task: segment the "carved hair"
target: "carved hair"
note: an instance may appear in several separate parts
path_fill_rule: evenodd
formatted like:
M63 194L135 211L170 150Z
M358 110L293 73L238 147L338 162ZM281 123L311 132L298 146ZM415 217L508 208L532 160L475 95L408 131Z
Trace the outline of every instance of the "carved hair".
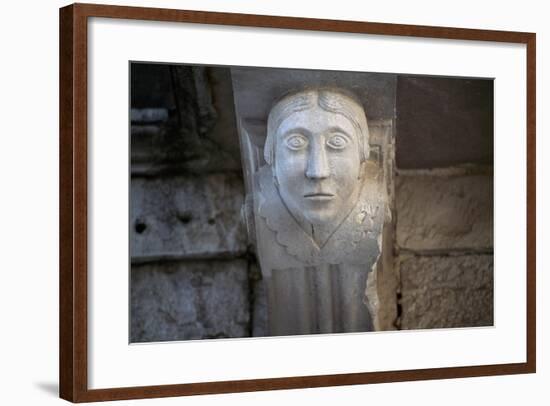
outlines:
M369 133L366 116L363 108L360 102L346 92L338 89L324 88L320 89L310 89L288 94L282 97L272 108L269 114L267 126L267 135L264 150L264 156L265 160L269 165L273 165L274 161L275 147L275 142L274 137L281 123L293 113L313 108L316 105L326 111L342 115L348 119L357 131L360 158L360 162L364 162L369 157Z

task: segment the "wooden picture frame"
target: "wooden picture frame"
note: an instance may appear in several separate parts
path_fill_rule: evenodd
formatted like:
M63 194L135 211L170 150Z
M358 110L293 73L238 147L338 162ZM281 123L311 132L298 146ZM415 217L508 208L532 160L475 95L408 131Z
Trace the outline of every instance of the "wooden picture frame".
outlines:
M193 395L375 383L497 375L531 373L536 372L536 287L535 264L536 250L535 209L536 199L535 158L536 98L535 87L536 35L531 33L345 21L146 8L83 4L75 4L60 9L60 279L60 397L73 402L83 402ZM527 223L526 304L526 362L520 363L340 374L208 382L101 389L90 389L88 385L88 191L88 20L92 17L119 19L192 23L244 27L271 28L427 38L525 44L527 49L526 76L527 167L523 168L526 178Z

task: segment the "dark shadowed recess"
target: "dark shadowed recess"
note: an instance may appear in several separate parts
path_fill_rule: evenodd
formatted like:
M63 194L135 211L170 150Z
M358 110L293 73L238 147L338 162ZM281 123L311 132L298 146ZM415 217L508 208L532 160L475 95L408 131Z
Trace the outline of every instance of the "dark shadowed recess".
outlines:
M407 76L399 76L397 83L396 129L396 161L398 168L407 169L433 168L455 166L466 164L493 165L493 80Z

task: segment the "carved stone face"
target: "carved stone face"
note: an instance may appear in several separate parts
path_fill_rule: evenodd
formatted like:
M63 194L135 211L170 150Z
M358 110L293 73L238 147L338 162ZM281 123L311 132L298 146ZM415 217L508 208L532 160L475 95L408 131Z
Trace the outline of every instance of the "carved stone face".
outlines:
M359 138L363 136L358 129L344 114L325 110L316 103L307 108L288 114L282 118L274 136L274 173L277 180L280 196L289 210L296 218L305 220L313 225L322 225L336 221L346 216L356 203L360 187L361 159Z

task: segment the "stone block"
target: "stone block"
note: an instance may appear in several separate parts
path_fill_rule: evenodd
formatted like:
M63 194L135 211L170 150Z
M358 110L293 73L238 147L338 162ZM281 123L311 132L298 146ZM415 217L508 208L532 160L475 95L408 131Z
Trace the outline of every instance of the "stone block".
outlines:
M492 176L483 175L461 176L443 176L418 175L414 176L399 176L395 177L396 187L396 235L398 247L413 250L438 250L455 249L462 250L467 249L490 250L493 245L493 181Z
M177 262L137 265L132 265L131 276L131 342L144 342L233 337L245 337L250 335L249 287L247 272L247 262L243 260L225 261Z
M493 79L470 79L399 75L397 82L396 113L396 164L399 169L414 169L446 167L469 163L484 165L493 165Z
M227 256L239 256L246 252L247 238L240 216L244 193L242 179L234 174L214 174L205 176L181 176L161 178L132 178L131 183L130 243L130 252L133 263L156 261L164 259L195 258Z
M406 256L400 258L401 290L401 318L400 325L402 329L413 329L488 326L493 325L493 255L462 255L460 256L436 256L428 257Z

